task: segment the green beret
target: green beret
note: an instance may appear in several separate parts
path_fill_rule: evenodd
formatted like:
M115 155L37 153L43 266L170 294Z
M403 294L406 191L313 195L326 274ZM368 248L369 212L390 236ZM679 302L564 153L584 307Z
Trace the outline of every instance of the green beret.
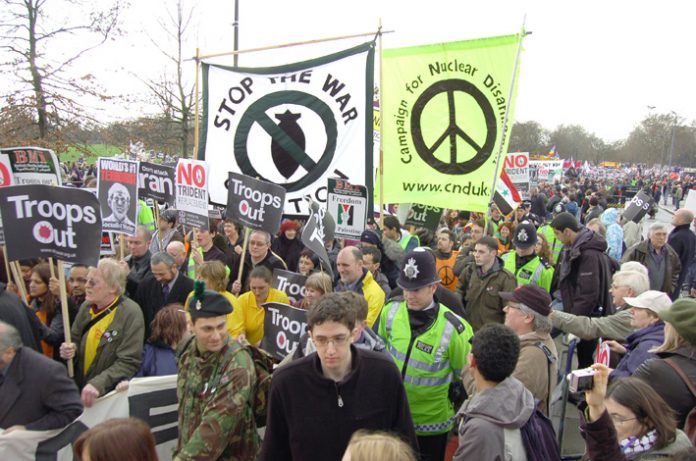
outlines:
M205 318L216 317L226 315L232 312L233 308L229 301L222 295L215 291L205 289L205 283L198 281L194 285L194 292L188 306L188 310L192 320L199 318Z
M696 299L690 298L680 298L672 304L668 310L658 313L660 319L671 324L679 334L692 345L696 345Z

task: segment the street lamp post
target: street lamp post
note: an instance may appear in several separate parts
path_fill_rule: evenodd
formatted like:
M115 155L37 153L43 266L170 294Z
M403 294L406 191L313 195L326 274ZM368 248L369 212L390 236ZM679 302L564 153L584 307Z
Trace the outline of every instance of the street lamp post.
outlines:
M239 0L235 0L234 18L233 29L234 27L234 41L233 45L234 47L234 51L239 51L238 39L239 41ZM238 54L234 54L233 62L235 67L239 66L238 65Z

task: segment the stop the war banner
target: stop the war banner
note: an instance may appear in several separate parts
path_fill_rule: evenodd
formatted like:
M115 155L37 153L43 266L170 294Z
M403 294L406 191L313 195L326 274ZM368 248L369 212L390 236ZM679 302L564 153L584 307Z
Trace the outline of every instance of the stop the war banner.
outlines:
M227 192L224 185L229 171L281 185L288 191L284 212L288 215L308 215L309 211L304 196L309 196L314 200L325 204L327 177L341 176L351 182L372 188L373 122L372 118L374 41L338 53L308 61L269 68L233 68L203 63L204 98L204 115L199 157L216 166L211 172L210 194L213 203L226 204Z
M250 228L263 230L274 235L279 229L283 211L283 206L286 194L285 189L278 185L239 174L230 172L228 178L228 191L226 216L235 220Z
M135 235L137 216L138 192L138 161L110 158L98 158L97 163L98 176L97 189L103 218L102 223L102 230L129 235Z
M507 152L509 129L504 132L503 121L507 113L507 126L512 127L517 81L513 76L516 54L521 38L519 34L450 43L383 50L383 140L384 185L381 185L386 203L417 203L434 206L483 212L487 210L493 192L490 185L497 172L495 160L499 151Z
M355 239L359 239L362 232L366 227L366 221L368 205L367 187L360 185L354 185L340 179L328 178L327 210L329 215L332 216L336 225L335 230L335 235L346 238Z
M293 304L303 300L305 295L304 285L307 277L298 273L274 268L272 282L272 287L286 293Z
M208 229L209 224L208 215L208 198L209 176L209 168L207 163L202 161L185 159L179 159L176 170L176 207L179 212L179 222L185 226L190 226L201 229Z
M261 343L261 348L273 355L277 359L281 360L291 352L292 352L299 342L300 338L307 330L307 311L302 309L295 308L289 305L278 303L266 303L261 306L265 309L264 330L264 337Z
M158 377L136 378L131 380L127 391L119 392L114 391L97 400L93 406L86 409L79 418L63 429L47 431L14 431L8 434L0 434L0 459L16 461L73 461L72 443L84 432L95 425L112 418L136 417L142 419L150 426L155 438L158 457L161 461L171 460L178 436L177 420L178 416L178 406L176 392L176 374Z
M7 256L9 260L15 260L41 257L46 258L51 257L71 263L81 263L96 266L99 258L102 237L100 208L98 200L92 192L80 189L42 185L24 185L0 189L0 208L5 229L12 229L12 232L6 232Z
M175 193L174 189L175 181L175 170L173 167L145 162L140 162L138 176L138 191L139 197L143 199L148 198L174 206L175 200Z

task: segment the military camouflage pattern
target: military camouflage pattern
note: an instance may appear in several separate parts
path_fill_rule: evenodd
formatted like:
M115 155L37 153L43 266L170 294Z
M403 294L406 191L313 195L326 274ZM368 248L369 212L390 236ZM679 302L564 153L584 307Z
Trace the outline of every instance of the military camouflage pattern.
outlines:
M226 344L220 352L199 352L195 339L191 341L179 356L178 367L177 392L179 403L179 416L178 420L179 436L174 458L176 461L203 460L250 461L255 460L260 446L260 439L258 435L251 404L256 376L254 365L250 355L234 340L228 337Z

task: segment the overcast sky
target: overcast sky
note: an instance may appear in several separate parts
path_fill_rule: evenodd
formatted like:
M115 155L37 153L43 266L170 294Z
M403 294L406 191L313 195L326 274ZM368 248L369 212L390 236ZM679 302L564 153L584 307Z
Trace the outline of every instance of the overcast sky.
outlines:
M524 39L516 115L516 121L536 120L551 130L559 124L579 124L608 141L624 138L650 112L649 105L659 114L674 111L691 123L696 117L696 95L694 80L696 73L696 2L671 0L660 1L588 0L581 2L541 1L514 1L476 2L456 0L352 0L345 2L326 0L240 0L240 49L375 31L381 18L384 29L395 31L384 36L383 46L387 48L470 39L518 32L526 13L526 29L533 33ZM124 18L125 35L82 62L83 70L95 70L109 91L116 93L143 90L136 77L156 76L162 72L160 56L143 34L144 29L162 45L166 44L155 21L173 1L133 1ZM205 55L233 49L234 0L198 0L186 54L193 56L197 45ZM360 43L360 38L340 42L240 55L240 64L246 66L270 66L315 57ZM193 66L186 69L192 83L194 77ZM116 109L112 113L123 117L124 111Z

